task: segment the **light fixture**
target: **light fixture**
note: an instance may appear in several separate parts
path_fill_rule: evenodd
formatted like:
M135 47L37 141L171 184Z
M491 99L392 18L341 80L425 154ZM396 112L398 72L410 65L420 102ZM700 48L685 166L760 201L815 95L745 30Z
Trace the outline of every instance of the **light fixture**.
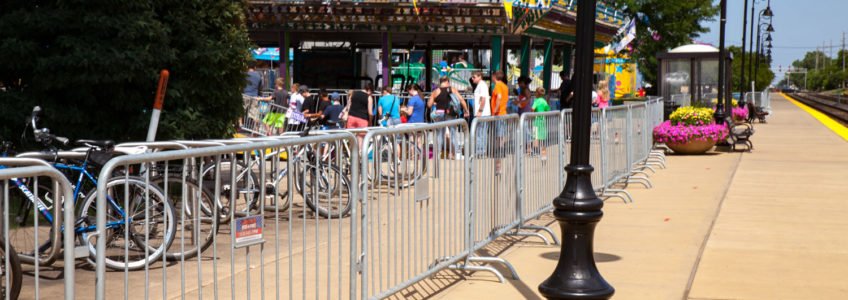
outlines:
M765 30L768 32L774 32L774 29L771 23L770 23L767 29Z
M767 6L763 12L762 13L763 17L764 16L772 17L773 15L772 10L771 12L770 6Z

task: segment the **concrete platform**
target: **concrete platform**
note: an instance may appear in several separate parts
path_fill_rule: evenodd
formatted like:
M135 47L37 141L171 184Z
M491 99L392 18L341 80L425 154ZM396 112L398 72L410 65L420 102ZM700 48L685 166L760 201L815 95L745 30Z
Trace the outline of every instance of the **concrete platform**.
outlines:
M848 223L848 142L808 113L778 94L772 94L773 115L766 124L755 124L754 149L751 153L715 152L700 156L668 156L668 168L650 177L656 187L648 190L638 186L628 188L636 200L631 205L610 199L604 207L605 216L597 228L595 246L597 265L605 279L617 289L614 299L848 299L848 236L845 232ZM521 279L502 284L489 274L479 273L462 276L421 298L452 299L541 299L536 287L552 273L560 248L529 240L511 240L500 256L514 264ZM558 231L556 223L548 216L539 221Z

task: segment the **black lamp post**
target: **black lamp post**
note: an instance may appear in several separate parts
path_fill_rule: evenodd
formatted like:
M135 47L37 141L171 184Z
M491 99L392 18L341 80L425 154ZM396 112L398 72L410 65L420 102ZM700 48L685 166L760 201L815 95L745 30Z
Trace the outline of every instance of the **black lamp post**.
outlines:
M769 25L764 34L765 35L758 38L758 50L756 54L756 64L755 68L754 79L756 79L758 75L760 60L761 62L761 56L765 55L765 50L759 46L761 41L770 42L766 45L767 49L768 47L769 57L772 46L771 45L772 38L770 32L774 31L771 24L760 24L763 25ZM759 27L758 30L759 33Z
M602 217L603 201L597 197L592 187L591 174L594 169L589 163L590 149L590 134L591 94L592 90L594 30L596 14L596 0L579 0L579 8L577 12L576 43L574 82L575 82L573 113L571 163L565 168L568 175L565 185L560 195L553 200L554 214L561 228L562 241L560 257L553 274L538 287L540 293L549 299L609 299L614 293L614 288L605 281L597 269L593 255L593 242L595 227Z
M745 53L747 20L747 14L748 0L744 0L743 16L742 39L741 54L740 82L741 94L744 95L745 85L745 63L746 57ZM752 3L753 8L754 3Z
M754 23L755 9L756 3L761 1L753 0L752 2L750 16L751 20L750 31L749 33L750 37L749 49L748 53L753 55L754 51L754 40L755 36L753 31L755 22ZM770 0L769 0L766 9L760 10L760 16L772 17L772 12L770 8ZM755 81L754 76L754 63L753 61L749 63L748 76L753 83ZM743 55L744 53L744 44L743 46ZM759 33L756 35L759 36ZM758 21L759 23L759 16ZM744 63L743 66L744 69Z
M724 118L726 118L724 100L724 90L726 83L725 79L726 77L725 71L726 63L725 58L726 56L724 44L725 40L726 6L726 0L721 0L720 5L720 29L719 52L719 61L718 68L719 66L718 83L718 94L716 107L716 111L714 115L717 124L724 124ZM727 106L728 110L731 106Z

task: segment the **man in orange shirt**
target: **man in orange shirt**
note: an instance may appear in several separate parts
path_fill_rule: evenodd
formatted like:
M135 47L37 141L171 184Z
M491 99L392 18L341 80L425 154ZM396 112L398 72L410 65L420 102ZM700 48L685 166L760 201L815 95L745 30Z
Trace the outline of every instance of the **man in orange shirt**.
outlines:
M508 93L509 93L507 85L503 82L504 78L504 72L500 70L496 70L492 76L495 86L492 95L492 102L491 107L493 116L507 115L507 111ZM499 149L504 149L504 142L505 128L507 124L505 124L506 120L497 120L494 125L495 142ZM495 174L496 176L501 174L502 164L501 159L497 158L495 161ZM504 153L504 151L496 151L496 153Z
M505 115L508 99L508 93L509 93L507 85L503 82L504 76L504 71L498 70L494 72L493 78L495 85L492 95L491 102L492 100L492 115L496 116L499 115Z

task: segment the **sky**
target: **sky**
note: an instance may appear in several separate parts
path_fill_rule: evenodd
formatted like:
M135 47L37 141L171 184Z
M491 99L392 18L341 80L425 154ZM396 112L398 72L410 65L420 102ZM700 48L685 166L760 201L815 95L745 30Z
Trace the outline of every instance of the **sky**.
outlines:
M772 33L773 44L772 55L773 61L772 66L776 75L774 85L783 78L783 74L778 72L778 67L782 65L782 73L795 60L801 59L807 51L815 51L824 41L829 48L833 42L833 57L842 46L843 32L846 32L846 49L848 45L848 0L772 0L770 4L774 15L772 22L775 32ZM727 0L727 8L725 34L725 46L731 45L740 46L742 42L742 31L744 0ZM720 27L717 15L715 20L704 25L711 30L695 40L712 44L718 47ZM756 2L755 19L759 12L767 6L768 0L757 1L748 0L748 30L751 24L750 15L751 3ZM826 47L825 54L830 55L830 49ZM746 33L746 39L750 40L750 36ZM755 23L754 36L757 30ZM718 0L713 1L718 4Z

